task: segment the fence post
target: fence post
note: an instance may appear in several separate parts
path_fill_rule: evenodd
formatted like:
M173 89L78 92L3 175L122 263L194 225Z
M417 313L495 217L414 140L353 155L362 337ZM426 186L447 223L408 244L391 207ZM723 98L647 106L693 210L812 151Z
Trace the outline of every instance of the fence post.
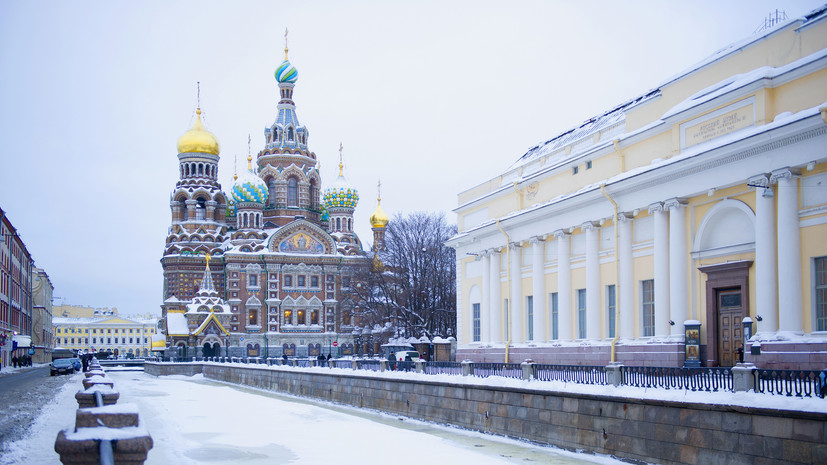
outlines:
M425 361L423 360L416 360L415 362L414 360L415 366L415 371L418 373L424 373L425 371Z
M380 372L382 372L387 371L388 367L388 361L386 360L380 360Z
M354 359L353 361L352 359L352 369L354 370L358 370L358 361Z
M755 389L755 381L753 373L756 368L753 363L739 363L734 366L731 369L733 376L733 392L749 391Z
M531 359L526 359L521 363L522 375L522 379L527 381L531 380L534 374L534 368L535 362Z
M623 364L619 362L610 362L606 367L606 377L607 383L616 387L622 384L621 368Z
M462 372L462 376L469 376L473 375L473 368L472 363L474 363L470 360L464 360L461 362Z

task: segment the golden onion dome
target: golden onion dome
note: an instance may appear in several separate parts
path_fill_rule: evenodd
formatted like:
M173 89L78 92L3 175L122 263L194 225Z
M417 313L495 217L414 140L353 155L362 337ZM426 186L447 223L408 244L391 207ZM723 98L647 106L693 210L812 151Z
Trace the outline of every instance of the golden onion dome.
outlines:
M216 137L210 132L205 129L200 118L201 112L200 108L196 109L197 119L193 127L184 133L179 139L177 145L178 153L191 153L195 152L202 153L207 153L215 155L219 155L220 147Z
M379 201L377 207L374 211L370 217L370 222L373 228L384 228L388 225L389 219L387 215L383 210Z

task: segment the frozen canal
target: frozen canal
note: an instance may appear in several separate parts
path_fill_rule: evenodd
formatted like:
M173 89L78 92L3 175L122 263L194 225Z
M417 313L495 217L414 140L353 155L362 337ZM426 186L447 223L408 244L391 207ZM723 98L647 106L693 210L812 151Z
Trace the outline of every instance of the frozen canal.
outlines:
M572 464L618 464L622 462L603 457L573 453L377 413L210 381L199 375L192 377L175 376L155 378L138 371L108 372L121 394L120 403L132 403L138 405L141 421L153 436L154 444L146 464L242 464L246 465L391 463L395 465L434 463L472 463L476 465L527 463ZM58 431L74 424L74 415L77 405L72 395L80 388L81 374L76 374L76 382L70 382L38 419L29 437L14 444L10 455L0 460L2 464L28 463L59 464L59 458L53 450L54 440Z

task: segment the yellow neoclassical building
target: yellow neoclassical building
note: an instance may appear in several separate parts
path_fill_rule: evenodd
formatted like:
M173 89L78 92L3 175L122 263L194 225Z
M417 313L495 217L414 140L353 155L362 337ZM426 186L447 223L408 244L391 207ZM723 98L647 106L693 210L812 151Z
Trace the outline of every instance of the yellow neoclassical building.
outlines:
M99 317L53 317L54 348L62 348L97 352L109 350L123 356L131 354L137 357L149 355L152 341L152 336L156 333L158 318L129 318L118 316L103 316Z
M827 364L827 11L823 8L734 43L649 91L529 149L503 173L459 194L458 233L448 244L457 250L458 300L458 357L483 361L521 361L528 358L545 363L600 365L614 360L629 365L680 366L732 366L745 349L745 360L769 368L823 369Z

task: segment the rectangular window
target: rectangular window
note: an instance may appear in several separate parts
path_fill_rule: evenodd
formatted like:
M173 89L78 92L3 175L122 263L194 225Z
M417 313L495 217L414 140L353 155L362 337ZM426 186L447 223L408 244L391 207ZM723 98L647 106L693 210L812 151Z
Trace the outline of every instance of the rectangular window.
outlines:
M533 341L534 339L533 314L533 296L527 296L526 299L527 324L527 332L528 340Z
M311 287L316 288L320 287L319 286L319 277L317 276L311 276Z
M592 161L590 160L588 161L586 161L586 165L585 166L587 170L592 168Z
M292 277L293 276L288 275L284 276L284 287L292 287Z
M608 285L606 288L607 316L608 337L613 338L615 337L616 326L615 322L616 310L616 289L615 285Z
M653 278L648 280L641 281L641 300L643 327L643 336L654 336L655 332L655 327L654 288L654 282Z
M257 280L258 276L256 275L249 275L249 285L253 287L257 286Z
M578 324L578 338L582 339L586 338L586 289L577 289L577 302Z
M348 276L346 276L342 278L342 287L345 288L349 288L350 286L350 277Z
M301 275L297 277L298 285L298 287L305 287L305 276L303 275Z
M473 334L473 341L478 343L481 339L481 312L479 303L472 304L472 308Z
M510 340L510 333L509 314L508 299L504 299L503 307L504 321L504 333L506 337L506 340Z
M827 257L819 257L814 259L815 301L816 331L827 331Z
M555 340L559 338L558 321L558 292L553 293L549 294L550 306L551 312L552 334L552 339Z
M577 175L579 171L579 167L578 166L574 166L572 170L572 174Z

